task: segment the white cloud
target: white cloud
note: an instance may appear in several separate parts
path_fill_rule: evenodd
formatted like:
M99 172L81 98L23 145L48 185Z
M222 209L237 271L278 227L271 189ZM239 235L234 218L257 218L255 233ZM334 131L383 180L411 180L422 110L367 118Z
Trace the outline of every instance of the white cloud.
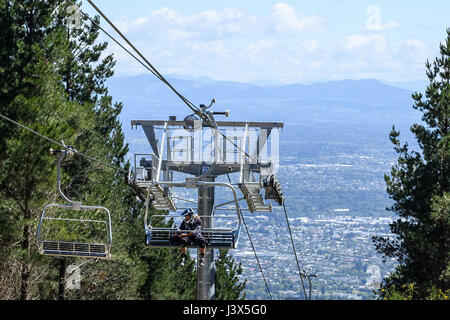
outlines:
M422 41L415 39L409 39L403 41L403 45L406 47L414 49L418 49L422 50L426 49L426 45Z
M254 62L261 61L261 62L265 60L261 59L264 57L274 49L275 45L273 42L265 40L261 40L255 43L251 43L246 46L245 51L246 54L249 59L250 60Z
M323 66L323 62L321 61L311 61L308 66L312 69L314 70L318 70L322 68Z
M345 44L345 49L351 50L360 49L374 50L378 53L385 52L387 45L387 41L385 35L362 35L356 34L358 35L351 35L346 37Z
M143 54L163 73L187 74L193 76L206 76L218 79L249 81L263 77L285 77L286 82L291 77L306 73L308 69L317 70L322 66L320 61L308 58L308 55L316 51L320 45L319 41L311 38L312 33L307 31L322 28L320 17L301 17L293 8L282 2L273 6L269 15L257 17L236 8L206 10L192 14L184 14L166 7L151 12L147 15L134 19L123 17L115 22ZM118 52L117 74L138 74L146 71L115 47L113 52ZM297 37L292 37L293 32Z
M366 29L370 31L382 31L399 27L401 26L401 24L396 22L388 22L390 23L382 24L376 24L366 25Z
M269 16L259 18L241 10L236 8L230 8L211 10L206 10L192 14L183 14L165 7L151 12L147 15L131 21L124 17L115 22L120 29L125 33L131 35L135 35L144 33L147 39L161 38L167 40L177 40L185 38L200 40L213 40L235 37L242 38L246 36L267 36L278 33L300 33L313 30L323 30L323 23L326 19L316 16L300 16L292 7L285 3L280 2L274 5Z
M225 38L235 36L255 29L256 18L250 15L244 14L241 10L234 8L230 8L219 10L206 10L195 14L185 15L165 7L154 11L145 17L141 17L132 21L127 21L123 19L115 22L125 33L133 35L134 34L144 33L147 39L161 38L167 40L177 40L185 38L196 39L214 39Z
M399 40L390 34L357 31L353 34L335 36L321 31L325 29L325 19L317 16L305 16L288 4L281 2L275 4L268 15L257 17L246 11L235 8L208 10L187 14L164 7L135 19L123 17L116 21L118 26L161 73L200 77L205 76L220 80L251 81L261 79L275 79L280 82L311 82L335 79L356 78L401 79L405 79L412 71L423 72L424 56L428 51L426 43L416 39ZM117 63L116 74L131 75L148 72L112 43L111 48L116 54ZM395 23L377 24L375 18L373 26L386 29L395 27Z
M400 43L400 48L398 52L398 57L402 56L406 60L417 63L417 68L423 69L424 64L428 57L432 55L432 53L424 42L420 40L416 39L406 39Z
M319 48L320 44L319 41L315 40L308 40L310 41L303 42L300 46L301 50L305 50L310 53L315 51Z
M272 14L275 18L277 23L276 28L280 31L291 31L302 32L306 30L315 30L321 29L324 19L320 17L315 16L305 17L300 17L297 13L294 8L285 3L278 3L274 5Z

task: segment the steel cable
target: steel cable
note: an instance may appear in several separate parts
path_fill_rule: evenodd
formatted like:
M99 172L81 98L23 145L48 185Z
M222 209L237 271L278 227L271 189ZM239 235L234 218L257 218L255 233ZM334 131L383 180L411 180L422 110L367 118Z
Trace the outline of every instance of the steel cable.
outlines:
M5 116L2 114L0 114L0 117L16 125L42 138L63 148L69 148L65 144L52 139L26 126ZM128 173L127 171L112 165L100 160L80 152L75 149L70 150L77 154L88 159L99 163L103 165L124 173Z

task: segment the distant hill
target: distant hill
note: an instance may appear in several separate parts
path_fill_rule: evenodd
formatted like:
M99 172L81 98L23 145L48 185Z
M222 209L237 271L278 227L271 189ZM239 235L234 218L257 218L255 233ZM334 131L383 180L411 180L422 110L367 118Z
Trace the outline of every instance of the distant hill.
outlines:
M387 84L395 87L407 89L413 91L415 91L424 92L426 88L429 83L429 81L424 79L425 80L420 80L404 82L384 82Z
M376 80L347 80L316 83L310 85L298 84L265 86L231 81L215 81L208 78L187 80L176 78L168 78L175 88L194 103L208 104L211 98L228 101L233 100L286 100L324 102L328 101L355 102L374 104L402 104L410 100L412 91L385 84ZM152 75L141 75L132 77L114 77L107 82L111 92L116 99L139 103L146 101L169 101L173 102L179 100L168 87Z

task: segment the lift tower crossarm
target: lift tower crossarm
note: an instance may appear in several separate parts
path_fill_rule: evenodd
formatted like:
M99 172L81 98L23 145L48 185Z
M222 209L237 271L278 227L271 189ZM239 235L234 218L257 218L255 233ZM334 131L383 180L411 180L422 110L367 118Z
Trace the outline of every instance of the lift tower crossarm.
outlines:
M248 127L261 128L283 128L285 123L273 122L245 122L223 121L217 121L216 123L218 127L241 127L245 128L247 124ZM131 120L131 126L134 127L139 125L144 127L145 126L163 126L167 123L170 126L178 126L182 127L187 123L184 121L168 120ZM202 127L212 127L206 122L202 122Z

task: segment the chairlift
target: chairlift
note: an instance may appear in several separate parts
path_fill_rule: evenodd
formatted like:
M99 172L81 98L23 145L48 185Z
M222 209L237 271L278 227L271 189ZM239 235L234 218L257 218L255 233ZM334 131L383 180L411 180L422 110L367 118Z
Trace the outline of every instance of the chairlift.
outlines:
M191 232L193 230L179 230L175 224L176 218L182 216L164 215L153 215L151 218L151 224L146 233L146 243L148 247L155 248L176 248L180 247L180 244L170 240L177 231ZM205 239L207 248L212 249L236 249L238 244L240 229L240 225L235 225L234 227L216 228L202 228L201 233ZM173 219L173 224L169 227L158 227L152 226L155 220L163 220L168 218ZM211 219L215 221L222 219L227 219L231 217L226 215L220 216L198 216L202 219ZM198 249L199 245L194 243L191 247Z
M284 198L283 193L281 187L281 185L275 175L271 174L267 179L263 179L263 186L266 192L265 197L265 199L269 199L274 200L280 205L283 205L285 199Z
M70 204L49 204L45 206L42 212L36 236L37 238L38 250L40 254L59 257L69 257L98 258L107 259L111 257L112 232L111 229L111 217L110 212L107 208L99 206L88 206L81 203L70 200L61 190L61 163L65 156L74 154L70 147L66 150L56 151L50 150L51 154L58 152L60 153L57 168L57 191L62 198ZM85 229L88 228L90 232L89 241L78 241L80 225ZM87 213L94 214L96 212L105 218L100 220L88 219L79 216L85 216ZM56 217L51 215L51 211L57 211ZM61 210L65 211L66 215L60 214ZM77 217L73 217L75 213L79 213ZM101 235L100 240L97 234ZM71 238L69 240L61 238ZM68 231L75 230L71 233Z
M214 209L210 216L199 216L203 222L208 218L212 223L212 225L221 224L221 226L215 226L211 228L202 227L201 232L206 242L206 247L210 249L236 249L238 244L241 227L241 210L238 203L234 187L229 184L224 183L204 182L198 182L199 184L204 183L212 185L226 185L232 189L235 199L235 206L225 210L234 211L238 214L236 216L223 214L219 215L215 214L219 205L214 207ZM190 232L193 230L179 230L178 228L183 218L181 215L168 214L170 215L151 215L149 224L145 223L146 237L146 246L152 248L179 248L180 244L171 240L174 235L177 231L183 231ZM146 206L146 215L145 220L147 220L148 210L148 200ZM160 227L161 224L169 224L172 222L171 226ZM191 247L198 249L199 245L194 243ZM181 186L179 182L176 186Z

